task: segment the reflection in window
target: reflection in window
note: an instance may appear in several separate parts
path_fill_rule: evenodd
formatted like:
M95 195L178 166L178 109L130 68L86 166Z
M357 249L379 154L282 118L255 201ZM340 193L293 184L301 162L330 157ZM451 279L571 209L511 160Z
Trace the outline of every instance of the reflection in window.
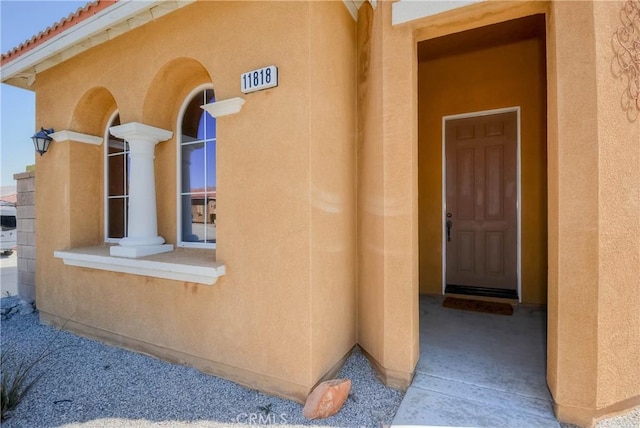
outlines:
M106 242L114 242L127 236L128 212L129 182L129 145L123 139L115 137L109 133L109 128L120 125L120 120L119 115L116 115L108 126L106 133L107 148L106 159L105 177L107 198L105 217L106 221Z
M181 160L180 181L180 244L184 246L193 246L214 247L216 242L216 120L203 110L201 106L215 101L213 89L205 89L198 92L188 101L181 124L181 134L179 154Z

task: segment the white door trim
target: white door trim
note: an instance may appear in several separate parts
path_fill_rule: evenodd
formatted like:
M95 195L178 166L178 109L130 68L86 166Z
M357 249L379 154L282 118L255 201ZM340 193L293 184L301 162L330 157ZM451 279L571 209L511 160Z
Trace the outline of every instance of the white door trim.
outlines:
M516 168L517 196L516 200L517 224L517 291L519 303L522 301L521 282L521 219L521 110L520 106L488 110L445 116L442 119L442 175L441 179L442 187L442 209L441 226L445 225L447 208L446 205L446 121L451 120L483 116L512 112L516 112L517 118L517 138L516 161ZM442 294L445 295L446 283L446 230L442 226Z

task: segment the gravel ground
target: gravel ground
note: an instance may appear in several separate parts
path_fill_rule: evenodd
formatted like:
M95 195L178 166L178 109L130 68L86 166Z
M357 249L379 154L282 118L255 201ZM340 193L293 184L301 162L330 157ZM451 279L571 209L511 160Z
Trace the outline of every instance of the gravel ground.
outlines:
M302 415L302 408L300 404L241 387L232 382L204 374L193 368L167 363L154 358L112 347L40 324L36 313L28 315L17 315L2 321L1 340L3 353L7 352L33 360L51 342L54 353L40 362L34 374L44 373L30 393L1 425L5 427L159 427L233 427L253 425L272 425L289 426L318 425L342 427L378 427L390 423L403 397L403 393L386 387L379 381L364 355L357 350L350 356L339 375L352 380L351 394L338 414L324 420L308 421Z
M636 428L640 427L640 406L631 411L620 415L600 420L593 426L596 428ZM560 423L561 428L581 428L576 425L564 423Z
M640 427L640 407L639 407L630 412L613 417L609 418L599 421L596 425L597 428L636 428Z
M1 340L2 352L32 361L50 344L53 353L38 364L33 375L43 374L32 391L1 425L6 428L19 427L178 427L233 427L257 425L275 425L291 427L314 425L341 427L379 427L390 423L403 397L401 392L385 387L377 378L367 359L357 350L350 356L339 376L352 379L352 390L349 398L338 414L325 420L309 421L302 416L302 406L297 403L264 394L184 366L167 363L154 358L112 347L40 324L36 313L25 315L15 315L1 324ZM640 428L640 407L631 412L599 421L596 426L600 428ZM561 424L563 428L574 428L569 424Z

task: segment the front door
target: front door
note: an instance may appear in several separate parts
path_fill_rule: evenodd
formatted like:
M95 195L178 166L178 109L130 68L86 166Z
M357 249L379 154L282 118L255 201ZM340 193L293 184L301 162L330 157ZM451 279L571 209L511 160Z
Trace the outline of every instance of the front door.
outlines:
M446 199L445 237L446 249L446 292L500 297L517 298L517 111L449 120L445 121Z

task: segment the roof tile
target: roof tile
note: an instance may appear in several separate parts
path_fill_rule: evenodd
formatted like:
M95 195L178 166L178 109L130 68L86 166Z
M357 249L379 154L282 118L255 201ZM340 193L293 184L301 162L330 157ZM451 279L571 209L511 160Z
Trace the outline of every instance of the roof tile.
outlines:
M49 40L68 29L114 4L120 0L97 0L88 2L85 6L79 8L74 12L52 25L8 52L2 54L0 64L4 65L9 62Z

